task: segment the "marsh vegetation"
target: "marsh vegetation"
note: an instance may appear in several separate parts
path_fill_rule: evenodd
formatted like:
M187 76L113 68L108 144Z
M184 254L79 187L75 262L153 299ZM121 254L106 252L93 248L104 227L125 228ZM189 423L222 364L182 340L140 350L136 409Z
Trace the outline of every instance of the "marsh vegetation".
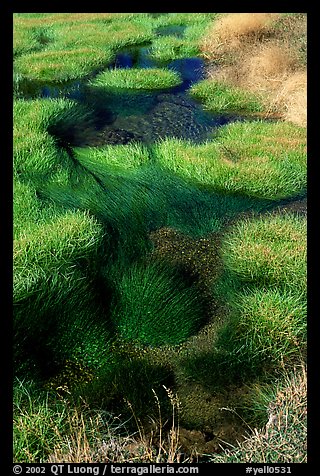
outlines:
M306 417L307 239L306 198L307 188L306 143L306 14L131 13L61 14L14 14L14 209L14 459L18 462L306 462Z

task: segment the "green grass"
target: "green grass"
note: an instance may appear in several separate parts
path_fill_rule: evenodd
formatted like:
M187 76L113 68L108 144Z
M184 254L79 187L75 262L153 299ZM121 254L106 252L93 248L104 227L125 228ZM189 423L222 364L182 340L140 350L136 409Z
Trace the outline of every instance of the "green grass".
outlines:
M74 148L76 157L81 163L92 170L100 167L101 171L101 165L106 167L111 171L122 171L135 169L149 162L149 155L148 151L144 145L137 143L124 145L107 145L102 147Z
M251 285L263 287L272 287L276 289L288 289L298 294L306 295L307 289L306 275L307 271L307 226L306 219L292 214L268 216L253 220L243 220L233 227L224 238L222 249L222 257L227 269L245 285Z
M122 47L148 41L152 38L150 25L141 21L137 23L129 16L106 14L48 14L43 16L23 17L14 17L15 28L14 41L14 48L16 59L14 64L16 73L21 75L25 79L40 82L63 82L85 77L103 66L107 66L113 59L116 51Z
M195 349L178 364L184 376L197 382L210 392L222 391L230 386L248 384L257 379L267 379L283 368L290 368L298 361L305 358L307 345L306 256L306 218L288 214L283 216L266 215L259 218L242 220L230 227L222 237L220 254L222 262L220 277L212 283L212 294L218 305L217 321L214 336L204 349ZM264 252L269 249L269 259L265 259Z
M24 131L41 132L51 132L52 129L71 126L90 118L90 110L74 101L66 99L39 99L31 100L19 99L14 101L13 110L14 127L20 132Z
M14 452L14 461L21 463L26 462L30 463L43 462L58 440L60 435L55 430L63 426L66 418L66 407L59 401L53 406L49 404L48 396L39 395L39 392L35 390L34 385L16 381L14 388L14 399L13 403L14 407L13 444Z
M198 45L201 38L210 21L214 18L215 14L209 14L171 13L162 15L157 18L150 18L150 16L141 20L148 21L154 32L159 28L165 27L186 26L182 39L170 35L156 36L153 37L150 52L151 57L161 61L171 61L175 59L179 59L196 56L200 54Z
M158 26L179 25L186 25L191 26L199 24L205 24L209 22L218 14L214 13L168 13L162 15L154 20Z
M26 13L20 14L14 13L14 21L17 27L26 28L36 28L46 26L65 25L66 23L70 26L77 23L106 22L110 21L113 15L112 13L42 13Z
M222 258L225 268L225 273L214 291L228 303L229 317L219 333L217 345L237 367L240 363L243 372L245 368L257 371L264 367L280 365L304 354L306 350L307 307L306 302L306 221L304 217L289 214L282 216L266 216L253 220L243 220L234 226L224 238L222 244Z
M262 367L270 365L279 366L284 362L289 362L292 357L296 358L305 354L306 348L307 308L306 302L300 297L289 291L282 291L269 289L263 290L257 289L234 294L230 320L220 334L218 343L221 348L228 351L232 360L245 367L257 370Z
M15 285L14 286L15 294L20 295L28 292L29 284L35 284L38 280L45 279L54 270L66 268L77 259L89 256L97 247L102 237L102 231L99 225L88 213L78 212L68 212L63 215L59 216L45 224L41 225L34 229L32 234L22 234L14 244Z
M59 145L56 134L62 134L62 128L67 130L80 122L90 119L90 112L86 107L77 105L74 101L62 99L54 99L50 100L40 99L28 101L23 99L16 99L13 108L14 127L13 131L14 139L14 151L13 166L14 176L22 180L27 180L38 185L49 180L61 180L64 174L64 182L73 167L72 160Z
M164 139L153 148L160 164L184 178L196 184L211 190L229 193L243 194L248 196L273 200L292 196L304 193L306 189L306 145L305 130L296 126L281 122L271 123L260 121L252 122L237 122L224 126L217 131L212 140L204 144L194 145L189 142L176 139Z
M150 52L150 56L155 59L166 61L196 56L199 52L196 42L192 41L187 41L182 38L178 38L170 36L161 36L153 40L152 45Z
M31 183L23 183L15 178L13 182L13 215L14 221L13 225L14 239L18 240L22 237L30 236L31 233L41 225L45 224L52 219L56 218L63 210L53 203L49 203L44 206L42 202L38 197L36 187Z
M13 437L14 463L32 463L57 462L56 458L60 457L59 462L66 459L69 463L78 461L87 462L105 461L102 456L106 455L110 458L117 457L112 455L112 450L117 452L121 457L125 457L126 452L124 448L130 441L123 423L117 418L102 410L90 410L84 402L78 405L53 398L52 393L40 389L31 381L17 379L14 383L14 426Z
M73 49L48 50L24 55L16 59L15 64L16 72L20 73L25 79L41 82L63 82L88 76L93 71L111 62L114 54L110 51L102 51L101 49L89 47L82 47Z
M14 158L13 171L15 176L24 179L29 178L32 180L39 180L44 178L48 179L51 175L59 170L59 166L65 162L67 162L67 158L63 152L58 148L54 139L48 133L34 132L27 133L20 131L14 131Z
M15 27L13 34L13 54L15 58L19 56L32 53L40 50L44 47L46 43L50 41L50 33L43 29L37 29L19 28Z
M181 79L178 73L174 71L171 71L159 68L151 68L147 69L117 69L105 71L101 73L88 83L89 85L95 87L117 88L130 89L161 89L173 87L178 85L181 83Z
M236 87L225 84L223 82L210 79L205 79L192 86L189 93L204 104L205 108L213 112L224 114L242 114L247 115L265 112L265 108L259 96L253 94Z
M31 226L27 224L23 230L21 220L20 233L16 232L17 237L14 241L13 263L14 267L13 300L14 312L15 360L16 367L25 372L30 369L29 359L36 361L48 371L68 359L77 357L88 362L94 361L95 365L106 357L103 351L109 338L107 330L97 326L102 319L103 311L97 305L97 293L95 287L96 271L93 264L97 262L99 249L102 245L103 235L101 227L88 213L76 211L62 212L49 207L41 211L37 205L30 189L29 194L30 209L26 209L25 214L41 218L40 224ZM16 205L17 221L23 214L20 196ZM23 192L25 188L18 187L18 193Z
M174 270L162 266L157 262L146 267L137 265L127 270L119 282L118 295L116 299L115 308L112 318L121 336L126 340L136 341L144 344L156 346L163 344L178 344L185 340L198 330L204 318L201 303L196 289L186 286L179 278Z
M108 307L107 292L104 297L105 302L103 306L97 290L97 280L92 272L86 272L75 267L55 272L40 281L32 289L29 284L28 295L19 296L14 301L14 320L13 324L15 348L14 353L14 363L15 375L36 379L42 384L46 383L54 390L58 391L57 387L65 386L69 389L94 377L99 368L106 365L110 358L109 346L112 339L112 330L108 322L105 309Z
M60 25L55 28L56 42L55 47L61 49L73 49L75 44L78 47L86 47L92 44L96 48L106 51L115 51L123 47L146 42L151 39L150 28L146 27L141 23L136 26L135 21L125 21L123 18L122 21L113 20L112 22L104 23L100 23L92 22L69 25Z
M148 368L146 363L138 369L139 363L127 362L128 366L127 374L123 368L121 384L127 379L138 377L139 386L134 384L126 387L135 391L140 399L140 405L150 404L150 417L161 427L156 429L157 436L149 439L145 432L139 416L140 412L135 410L131 402L133 395L128 395L129 400L127 406L128 418L116 416L99 407L90 408L87 401L83 397L79 403L62 398L58 399L49 391L38 388L33 381L21 380L16 379L14 383L14 419L13 446L15 463L59 463L67 461L71 463L128 462L154 462L156 457L158 462L172 462L173 458L180 457L173 452L177 445L176 434L172 435L172 441L165 442L164 431L166 414L164 411L166 406L170 407L167 413L172 416L172 412L177 412L177 405L170 389L166 392L157 382L159 375L154 369ZM150 386L147 393L144 379L151 376ZM177 420L172 426L176 432ZM109 384L105 382L107 389L111 390ZM129 426L133 427L129 434Z

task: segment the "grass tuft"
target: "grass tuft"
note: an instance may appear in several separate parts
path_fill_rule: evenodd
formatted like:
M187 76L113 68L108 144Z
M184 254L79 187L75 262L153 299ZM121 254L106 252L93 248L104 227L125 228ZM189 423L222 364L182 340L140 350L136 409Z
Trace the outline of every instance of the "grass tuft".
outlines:
M181 82L181 78L177 72L158 68L150 68L148 69L117 69L105 71L97 76L94 80L90 81L88 85L95 87L117 88L130 89L161 89L173 87L179 85Z
M279 289L288 289L296 293L305 295L307 290L306 276L307 264L307 228L306 219L292 214L285 215L265 216L255 220L244 220L238 223L224 238L222 249L222 255L226 267L246 285L251 284L263 287L268 286Z
M233 227L222 243L222 257L226 271L215 291L229 303L229 317L219 332L217 344L228 356L234 364L243 366L241 372L246 368L256 370L270 366L278 366L304 355L306 350L307 307L306 300L306 219L298 216L289 214L263 217L253 220L243 220Z
M207 109L213 112L221 114L241 114L250 115L265 112L266 110L259 96L239 88L231 86L222 82L211 79L205 79L192 86L190 90L191 95L202 102Z
M18 58L15 62L15 67L17 72L29 80L34 80L40 82L61 82L84 77L93 71L111 62L114 54L110 51L102 51L101 49L89 47L81 47L83 48L72 49L48 50L24 55Z
M174 271L155 262L146 267L134 266L127 271L119 283L119 291L113 316L113 320L122 337L129 340L137 341L143 344L156 346L164 344L179 344L197 331L204 319L202 306L196 290L191 287L187 287Z

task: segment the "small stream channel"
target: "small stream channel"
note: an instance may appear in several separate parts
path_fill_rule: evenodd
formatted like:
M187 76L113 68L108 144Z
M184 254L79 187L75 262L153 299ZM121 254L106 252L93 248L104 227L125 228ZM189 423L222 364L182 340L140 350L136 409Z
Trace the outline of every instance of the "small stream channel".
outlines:
M141 91L131 90L109 89L102 90L87 86L86 81L73 81L63 85L49 84L42 85L30 83L24 88L26 97L56 98L61 97L68 98L88 105L93 112L93 122L78 124L72 130L62 131L63 138L67 140L71 146L100 146L108 144L126 144L133 141L140 141L146 144L150 144L163 137L175 137L199 143L208 139L215 128L236 120L244 120L239 116L229 116L214 114L204 110L200 103L192 99L188 91L192 85L206 77L207 64L202 58L194 57L179 59L168 62L156 60L150 57L150 45L139 45L120 50L108 68L142 68L165 67L179 73L182 79L182 83L176 87L159 90L145 90ZM159 35L168 35L183 36L184 26L175 26L159 28Z

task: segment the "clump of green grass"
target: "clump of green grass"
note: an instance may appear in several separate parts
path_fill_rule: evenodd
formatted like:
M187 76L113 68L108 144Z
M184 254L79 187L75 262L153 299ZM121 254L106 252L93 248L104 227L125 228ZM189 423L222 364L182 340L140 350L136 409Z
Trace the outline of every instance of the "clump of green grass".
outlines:
M145 253L150 247L147 237L148 230L151 221L157 221L164 212L161 207L157 209L162 203L163 196L157 197L152 196L148 182L142 177L135 177L132 170L118 170L102 162L104 160L94 162L84 156L78 156L79 170L74 178L74 186L53 183L42 187L41 192L43 197L69 209L89 210L105 228L113 243L112 260L118 271ZM110 274L110 268L105 274Z
M158 346L162 344L177 344L185 340L199 329L204 318L202 306L196 289L186 286L179 278L174 271L157 263L153 263L146 267L135 265L125 272L119 282L119 294L117 298L112 318L119 332L123 338L149 345Z
M154 28L164 27L185 26L185 30L183 36L180 38L174 36L168 35L159 36L153 39L150 51L150 56L161 61L167 61L189 57L197 56L200 52L199 47L199 42L203 34L210 22L214 14L180 14L176 13L164 15L154 20Z
M30 19L26 16L20 16L17 14L13 14L13 53L15 58L21 55L30 53L34 51L38 51L44 48L54 40L54 33L51 27L45 21L41 24L27 24Z
M34 229L43 224L47 223L52 219L64 211L53 203L49 203L44 206L42 202L38 197L36 188L31 182L25 183L14 178L13 183L13 213L14 221L13 225L14 239L20 239L20 237L25 237L31 234Z
M217 13L168 13L162 15L154 20L157 25L161 25L165 26L170 25L184 25L191 26L199 24L204 24L208 23L216 17Z
M27 13L21 14L15 13L13 16L15 25L19 28L29 29L50 26L63 25L67 24L71 26L78 23L92 23L107 22L111 20L115 14L109 13Z
M159 60L166 61L183 58L196 56L199 52L199 50L196 43L191 41L187 41L182 38L178 38L171 36L161 36L153 40L151 49L150 50L150 55L151 57Z
M31 29L19 28L15 27L13 34L13 52L14 58L24 54L28 54L41 49L41 44L39 41L35 31Z
M114 54L110 51L103 51L98 48L87 47L70 49L48 50L24 55L16 59L15 64L16 71L29 80L35 80L39 82L61 82L84 77L96 69L111 62Z
M266 123L262 121L236 122L225 126L219 129L209 143L194 145L189 142L176 139L165 139L154 146L155 154L160 164L191 182L211 190L244 194L248 196L274 200L304 193L306 189L306 143L305 130L296 126L286 123Z
M45 132L31 132L27 133L20 131L18 132L14 131L14 161L13 166L14 175L23 179L30 178L32 181L47 178L59 169L59 165L67 161L67 158L63 152L57 146L54 138Z
M66 414L66 407L60 402L50 406L48 398L36 392L33 384L16 381L13 392L14 421L13 424L13 439L14 461L21 463L26 462L31 463L44 462L52 448L58 440L59 436L55 430L58 426L61 429L65 422Z
M300 217L293 214L266 216L253 220L243 220L237 223L224 238L222 248L222 256L226 267L245 285L251 285L263 287L273 287L279 289L288 289L298 294L306 294L307 286L306 280L307 262L307 225L305 217Z
M79 405L70 404L61 399L55 399L50 392L39 389L34 382L16 380L14 386L14 422L13 441L14 463L38 463L63 461L74 462L93 462L111 460L116 462L118 457L125 459L129 452L126 448L134 439L127 434L124 424L116 417L102 410L91 410L83 403Z
M59 147L59 134L62 134L61 128L69 129L80 121L90 120L90 112L85 106L78 106L75 102L62 99L57 99L49 100L41 99L29 101L23 99L19 99L14 102L13 112L14 122L14 158L13 165L14 175L21 180L26 180L39 184L50 179L61 180L63 174L66 175L71 174L73 167L73 163L71 159L63 148Z
M211 456L210 461L216 463L307 463L307 380L306 371L303 366L302 371L297 369L283 378L274 385L269 385L267 389L260 392L259 400L263 402L264 411L268 416L267 424L262 429L254 429L251 435L247 436L243 442L232 448L225 449L221 454ZM257 400L252 404L257 405Z
M14 265L15 269L14 278L14 293L17 297L29 292L29 286L34 286L39 280L46 279L52 270L66 268L78 258L84 258L96 250L102 238L102 231L99 225L88 213L78 212L67 212L63 215L57 216L56 219L35 228L32 234L26 235L20 235L18 240L14 241Z
M284 362L288 362L292 357L296 358L304 354L306 350L307 310L306 302L294 293L287 291L255 289L234 294L231 315L230 319L226 326L219 334L219 347L229 350L231 359L248 368L257 369L270 364L277 366Z
M48 387L60 393L58 387L62 387L67 392L75 386L95 378L95 374L101 366L106 366L110 359L110 343L112 339L112 330L106 320L106 309L108 305L108 299L106 289L103 304L97 289L98 280L94 277L93 271L84 271L75 265L66 269L54 271L51 275L34 284L33 288L29 285L28 292L14 298L14 364L15 374L19 376L23 375L47 383Z
M61 99L41 99L29 100L19 99L14 101L13 109L14 127L19 131L26 130L36 132L51 132L52 129L57 129L63 126L66 127L90 119L91 111L83 105L80 105L73 100L59 98Z
M104 71L89 82L89 85L95 87L117 88L130 89L161 89L173 87L179 85L181 82L181 78L177 72L160 68L150 68L148 69L119 69Z
M266 111L265 107L257 94L252 93L239 88L228 85L220 81L209 79L205 79L192 86L190 89L190 94L195 98L199 100L204 104L205 108L213 112L224 114L252 114L261 113Z
M133 428L130 434L123 417L118 417L100 408L90 408L84 399L78 404L66 399L55 399L52 393L39 388L31 381L17 379L14 384L14 432L13 437L14 443L13 450L15 463L61 463L67 461L71 463L84 463L111 462L115 463L150 462L180 462L181 455L178 447L179 427L179 402L176 395L167 387L163 391L164 399L160 401L158 388L150 391L154 407L153 430L150 434L145 429L131 401L127 403ZM164 400L169 401L171 417L171 428L165 427L166 423L163 405ZM140 388L145 385L145 380Z
M97 333L95 329L95 320L102 312L98 305L94 281L96 274L90 267L96 264L100 246L105 239L101 226L87 212L73 211L62 212L57 206L51 205L43 208L31 186L26 188L25 184L18 184L15 188L15 217L18 227L15 231L13 258L14 271L13 296L14 310L15 358L17 366L24 366L23 361L45 354L44 361L48 368L54 362L76 355L76 347L87 349L81 352L82 358L85 354L90 358L105 346L106 336L102 329ZM103 339L99 350L94 347L98 337ZM39 223L29 223L30 218L38 219ZM23 192L25 199L24 204L30 206L23 210Z
M258 219L241 221L225 236L222 245L222 259L227 270L215 290L229 303L229 315L219 333L217 347L224 352L230 365L241 365L243 369L259 371L262 367L278 366L305 353L306 347L306 219L298 216L289 214L282 216L264 216Z

